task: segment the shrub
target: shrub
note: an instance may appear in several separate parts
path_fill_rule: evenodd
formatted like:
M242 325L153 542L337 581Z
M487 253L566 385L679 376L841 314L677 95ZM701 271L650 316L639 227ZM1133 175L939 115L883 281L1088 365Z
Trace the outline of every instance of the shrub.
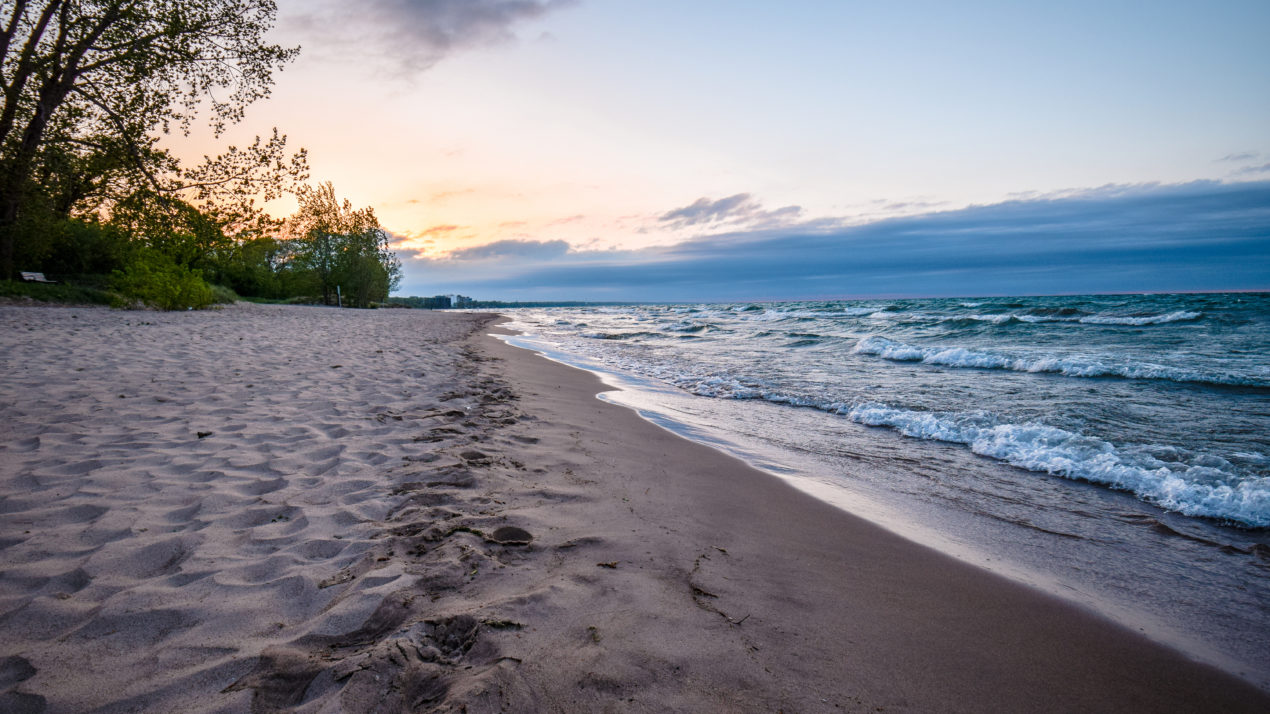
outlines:
M177 264L163 254L150 250L143 250L137 252L124 269L112 271L112 285L128 300L137 301L162 310L203 309L213 303L213 291L203 279L200 272Z
M240 299L236 292L232 289L222 285L212 284L210 287L212 294L212 302L216 304L231 304L236 302Z

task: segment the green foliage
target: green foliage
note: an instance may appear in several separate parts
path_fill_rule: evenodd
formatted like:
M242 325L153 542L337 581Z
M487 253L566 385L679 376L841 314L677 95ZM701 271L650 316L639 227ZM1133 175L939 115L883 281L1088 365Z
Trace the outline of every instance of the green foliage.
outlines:
M221 226L208 215L182 200L144 189L135 193L117 204L112 216L111 223L131 235L136 242L151 250L163 253L180 265L197 269L205 269L212 266L233 249L235 242L224 234Z
M209 268L214 281L229 287L242 296L279 299L295 294L297 287L297 280L283 270L287 247L285 243L271 236L260 236L237 241L230 250L219 255L217 261Z
M200 307L240 295L332 303L340 289L347 304L364 307L383 300L400 279L400 266L372 210L337 200L330 184L309 188L306 151L288 154L285 136L277 132L203 157L201 164L183 164L161 142L173 129L189 131L196 119L206 118L215 136L242 119L247 106L269 94L274 72L294 59L299 50L266 42L277 15L276 0L21 0L0 4L0 250L0 278L13 277L18 269L56 274L109 276L109 285L123 293L120 302L139 302L165 309ZM280 224L257 206L297 188L301 207L284 239Z
M129 236L116 226L77 219L68 219L59 222L48 234L49 252L41 264L43 271L59 274L93 274L108 275L111 271L122 267L127 260Z
M203 279L201 272L176 263L168 255L152 250L139 250L123 270L112 272L112 283L116 290L129 301L139 302L151 307L163 310L203 309L213 303L213 291Z
M215 304L232 304L239 301L239 296L230 288L217 284L212 284L210 287L212 295L212 302Z
M108 217L117 202L143 189L194 203L217 227L238 235L262 219L254 200L278 197L291 182L307 179L305 151L287 158L284 137L277 132L242 148L234 146L194 167L183 167L159 142L173 128L188 130L199 115L206 116L215 135L241 120L248 105L269 95L274 71L293 59L299 51L265 41L277 14L276 0L24 0L0 5L0 169L0 273L11 273L24 250L39 257L39 246L21 246L23 240L39 242L41 233L14 229L23 215L41 209L63 217Z
M400 281L401 263L388 248L388 235L380 226L372 208L354 209L349 201L337 199L332 184L328 182L314 187L302 187L297 193L299 208L288 224L294 236L289 268L297 273L307 273L326 304L334 304L338 294L342 294L346 305L364 308L387 299L389 293Z
M348 305L365 307L383 301L400 280L401 268L372 210L337 200L330 183L309 188L306 152L287 153L286 137L277 131L204 157L200 164L184 164L162 145L163 137L206 117L215 136L243 118L246 107L269 94L274 72L293 60L299 50L266 42L277 15L276 0L22 0L0 4L0 260L0 280L20 269L58 275L96 275L123 294L118 302L139 302L167 309L199 307L237 295L333 304L337 288ZM257 204L296 190L302 207L286 228L264 213Z
M10 230L19 235L15 260L17 269L57 274L107 274L112 270L122 267L128 255L129 236L117 227L86 219L66 218L37 206L35 210L27 211Z

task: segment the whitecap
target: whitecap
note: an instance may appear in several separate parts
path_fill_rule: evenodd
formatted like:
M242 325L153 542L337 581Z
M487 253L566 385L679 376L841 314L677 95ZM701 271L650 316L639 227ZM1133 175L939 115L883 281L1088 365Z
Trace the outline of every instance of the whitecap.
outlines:
M1032 356L1014 356L959 347L924 347L909 345L874 335L859 340L851 351L857 354L871 355L894 361L920 362L926 364L963 368L996 369L1034 373L1053 373L1071 377L1111 377L1250 386L1270 386L1265 380L1246 375L1209 373L1146 362L1128 362L1110 357L1081 354Z
M1159 315L1106 315L1098 314L1081 317L1078 321L1087 324L1136 326L1153 325L1197 320L1203 317L1203 313L1195 311L1177 311Z

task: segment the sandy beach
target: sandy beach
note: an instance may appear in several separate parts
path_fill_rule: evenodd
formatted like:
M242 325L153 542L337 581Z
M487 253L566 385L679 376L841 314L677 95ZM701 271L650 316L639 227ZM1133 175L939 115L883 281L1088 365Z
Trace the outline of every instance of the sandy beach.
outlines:
M0 654L0 712L785 711L1270 711L1270 694L1080 608L930 550L820 501L726 455L683 439L594 396L606 388L598 379L491 338L497 316L405 310L362 311L239 304L216 311L176 313L0 306Z

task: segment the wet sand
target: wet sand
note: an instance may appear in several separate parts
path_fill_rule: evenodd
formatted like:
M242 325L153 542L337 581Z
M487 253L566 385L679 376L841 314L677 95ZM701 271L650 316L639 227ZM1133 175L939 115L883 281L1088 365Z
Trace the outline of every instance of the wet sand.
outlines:
M1266 711L1267 694L1075 607L917 545L810 497L723 454L687 441L593 396L605 387L595 378L485 336L493 316L239 305L220 311L166 314L89 309L1 307L0 471L0 710L7 711L1196 711Z

